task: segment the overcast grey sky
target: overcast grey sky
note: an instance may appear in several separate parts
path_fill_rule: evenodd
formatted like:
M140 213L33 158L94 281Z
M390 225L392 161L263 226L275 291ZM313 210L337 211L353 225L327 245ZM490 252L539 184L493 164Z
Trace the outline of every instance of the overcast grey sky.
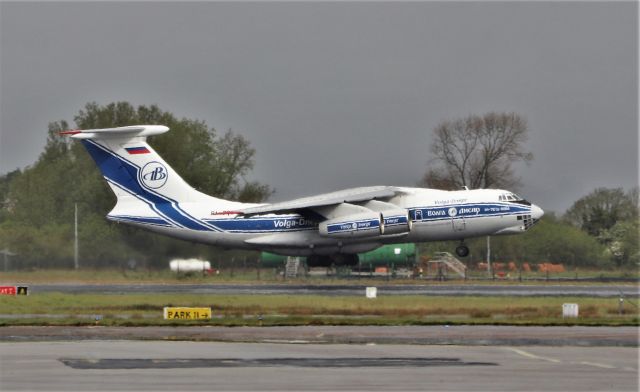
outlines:
M231 128L247 137L258 152L252 177L277 188L273 201L356 186L373 185L415 185L426 171L432 129L443 120L490 111L514 111L526 117L530 127L529 150L535 154L534 162L517 170L524 181L520 193L546 209L563 212L572 202L599 186L630 188L638 183L638 3L478 2L366 3L0 3L0 174L35 162L45 142L48 121L69 120L90 100L102 104L122 100L137 104L156 104L180 117L199 118L221 131Z

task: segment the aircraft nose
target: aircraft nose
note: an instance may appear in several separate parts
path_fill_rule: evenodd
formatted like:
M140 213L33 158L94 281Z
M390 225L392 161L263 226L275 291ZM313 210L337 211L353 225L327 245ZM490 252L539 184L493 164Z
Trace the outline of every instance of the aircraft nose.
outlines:
M532 204L531 207L531 212L532 218L536 221L537 221L542 218L543 214L544 216L544 211L538 206L534 204Z

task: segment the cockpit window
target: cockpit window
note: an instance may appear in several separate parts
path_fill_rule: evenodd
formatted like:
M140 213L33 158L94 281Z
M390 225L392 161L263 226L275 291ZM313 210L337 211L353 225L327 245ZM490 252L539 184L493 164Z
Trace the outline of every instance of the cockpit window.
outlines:
M499 195L499 201L507 201L514 202L520 204L526 205L530 205L530 203L521 197L516 194L512 193L506 193Z

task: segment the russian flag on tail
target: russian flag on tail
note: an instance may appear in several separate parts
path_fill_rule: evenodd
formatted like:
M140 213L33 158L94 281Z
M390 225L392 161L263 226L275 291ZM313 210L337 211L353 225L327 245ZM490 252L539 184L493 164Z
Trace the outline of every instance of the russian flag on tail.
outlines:
M146 154L151 152L144 146L142 147L126 147L125 150L130 154Z

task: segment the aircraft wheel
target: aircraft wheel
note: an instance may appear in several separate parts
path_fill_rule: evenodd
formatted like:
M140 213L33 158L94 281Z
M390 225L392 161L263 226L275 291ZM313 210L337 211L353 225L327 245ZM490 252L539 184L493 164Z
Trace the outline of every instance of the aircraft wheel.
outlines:
M466 245L462 244L458 246L455 251L458 256L461 257L465 257L469 255L469 249Z

